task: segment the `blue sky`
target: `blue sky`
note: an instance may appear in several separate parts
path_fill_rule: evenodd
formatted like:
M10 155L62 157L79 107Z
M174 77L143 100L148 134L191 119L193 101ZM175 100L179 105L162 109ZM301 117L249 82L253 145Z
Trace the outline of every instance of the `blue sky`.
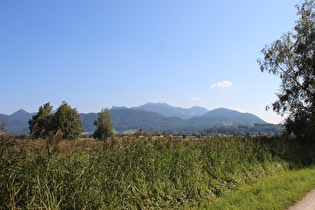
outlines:
M298 0L266 0L262 1L244 0L227 0L223 1L205 0L90 0L53 0L48 1L36 0L1 0L0 5L0 52L1 94L0 113L10 114L22 108L29 112L36 112L41 105L49 101L56 109L64 100L81 113L99 112L102 108L116 106L138 106L148 102L164 102L174 106L189 108L193 106L202 106L210 110L221 107L238 110L255 114L268 122L277 123L283 119L271 111L265 112L265 106L276 100L280 80L272 75L261 73L256 60L262 56L260 50L277 39L284 33L293 29L297 19L295 5L302 2Z

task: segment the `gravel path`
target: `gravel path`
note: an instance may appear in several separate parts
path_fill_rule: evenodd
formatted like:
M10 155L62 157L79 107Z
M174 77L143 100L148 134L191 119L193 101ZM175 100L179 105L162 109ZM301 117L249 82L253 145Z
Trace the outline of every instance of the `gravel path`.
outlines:
M288 209L289 210L315 210L315 190L314 190L310 192L309 192L304 198L293 206Z

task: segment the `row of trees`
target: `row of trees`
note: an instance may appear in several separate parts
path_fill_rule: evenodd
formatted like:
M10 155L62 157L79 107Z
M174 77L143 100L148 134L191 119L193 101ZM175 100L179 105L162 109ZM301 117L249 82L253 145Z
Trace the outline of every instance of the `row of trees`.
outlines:
M242 125L222 126L214 126L207 129L204 132L211 135L223 134L228 135L244 136L245 135L271 135L282 134L284 130L283 126L279 125L269 124L255 124L254 126Z
M34 138L45 138L51 136L58 134L57 133L62 134L63 138L68 139L74 139L79 137L84 130L82 127L82 121L80 120L80 116L78 112L75 108L71 108L71 106L64 102L59 106L55 113L52 113L53 109L49 102L39 108L39 110L37 114L33 116L31 120L29 120L29 128L31 133ZM93 134L93 138L104 140L114 135L113 130L110 113L108 109L102 109L102 110L94 124L96 126L96 130Z

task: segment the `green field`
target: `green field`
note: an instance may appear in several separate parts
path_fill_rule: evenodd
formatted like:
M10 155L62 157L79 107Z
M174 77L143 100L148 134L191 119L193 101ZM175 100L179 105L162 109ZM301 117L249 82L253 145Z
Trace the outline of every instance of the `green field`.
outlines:
M280 137L204 137L199 139L187 137L183 139L179 137L149 138L137 138L132 136L110 139L106 142L89 139L81 140L62 140L58 139L38 140L17 140L2 134L0 144L0 166L1 170L0 179L0 209L139 209L162 208L206 208L213 205L218 205L219 201L236 194L246 186L254 186L258 182L270 182L271 178L309 166L313 163L315 151L313 147L299 144L296 140ZM302 195L299 195L280 205L276 203L275 209L289 205ZM248 194L254 194L251 190Z

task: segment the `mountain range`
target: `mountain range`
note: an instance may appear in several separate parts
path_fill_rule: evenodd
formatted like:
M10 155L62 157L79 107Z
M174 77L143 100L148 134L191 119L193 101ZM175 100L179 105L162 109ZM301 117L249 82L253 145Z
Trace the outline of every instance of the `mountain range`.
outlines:
M129 108L125 107L118 107L114 106L110 110L112 118L112 123L116 131L122 132L128 130L134 130L141 127L145 130L152 131L167 131L172 132L195 131L205 129L213 126L224 125L247 125L252 126L257 123L260 124L265 124L267 123L255 115L248 113L242 113L237 111L224 108L220 108L210 111L202 107L195 106L189 109L171 106L165 103L149 103L136 107ZM6 122L6 129L11 134L19 134L28 133L28 120L37 113L29 113L22 109L10 115L0 114L0 122ZM97 117L97 113L80 113L81 119L83 124L83 128L88 132L92 132L96 129L93 123Z
M205 108L197 106L193 106L192 108L187 109L178 107L174 107L169 105L165 103L154 103L150 102L152 103L147 103L138 107L132 107L131 109L147 111L156 112L161 114L167 117L177 117L183 119L188 119L192 117L200 116L205 114L210 111Z

